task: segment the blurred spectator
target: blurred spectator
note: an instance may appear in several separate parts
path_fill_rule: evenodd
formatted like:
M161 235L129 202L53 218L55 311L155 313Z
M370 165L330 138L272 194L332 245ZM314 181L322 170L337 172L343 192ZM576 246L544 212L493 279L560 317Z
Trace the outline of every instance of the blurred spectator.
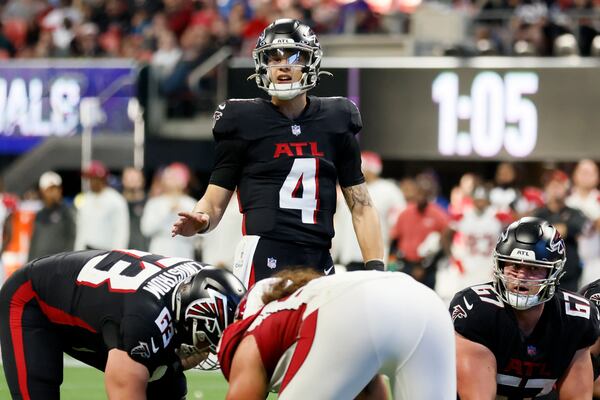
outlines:
M92 161L88 167L82 172L83 177L89 180L90 190L81 194L76 203L78 208L77 219L77 233L75 243L75 250L92 249L122 249L127 248L129 241L129 214L127 204L123 196L107 184L107 180L109 173L104 164L99 161Z
M43 208L36 213L30 245L28 259L29 261L44 256L73 250L74 246L76 230L74 210L63 201L62 190L62 180L59 174L52 171L48 171L41 175L38 184L43 203Z
M232 196L223 216L219 223L218 227L208 233L202 235L201 240L202 258L202 262L232 270L236 246L242 239L242 215L239 210L237 196Z
M361 152L362 171L374 206L378 213L382 231L382 238L384 245L384 260L388 259L390 244L390 230L396 222L400 213L406 206L406 202L401 191L395 182L381 178L382 166L382 160L378 154L368 151ZM364 262L353 227L351 214L342 196L338 196L338 207L334 216L335 236L333 240L333 246L334 250L332 255L337 262L345 265L348 270L364 269Z
M498 211L506 213L513 213L515 205L519 199L519 193L516 186L517 175L514 164L503 162L497 165L494 182L495 186L491 189L490 196L490 202Z
M150 239L149 252L175 257L195 258L195 243L198 237L187 237L181 236L171 237L171 227L178 219L177 213L183 209L192 209L197 201L185 193L190 177L189 169L181 163L173 163L164 169L161 178L163 192L159 195L149 199L145 205L141 221L141 232Z
M130 226L130 231L128 248L147 251L149 246L149 239L141 233L141 220L147 199L145 191L145 179L143 173L139 169L132 167L126 167L122 173L122 193L128 205Z
M11 216L16 209L17 205L17 198L8 193L4 192L4 185L0 176L0 285L3 283L6 277L6 272L2 256L12 238L12 231Z
M104 52L99 45L98 38L99 31L97 26L93 23L87 22L78 27L74 38L71 43L71 55L78 57L100 57L104 56Z
M179 61L182 55L182 50L178 47L176 35L169 31L162 31L157 34L158 38L158 47L152 57L151 63L155 68L156 66L159 76L165 76L170 74L178 61Z
M479 184L481 180L479 177L472 173L467 172L460 177L459 184L452 189L450 193L450 205L449 203L448 211L451 216L464 214L469 209L473 207L472 193L475 187Z
M9 20L14 20L19 19L27 22L27 23L31 22L41 13L49 7L46 1L38 0L9 0L4 6L2 13L2 18L4 21Z
M546 199L546 205L534 211L533 216L545 219L553 225L561 235L565 242L567 259L565 265L565 273L560 282L560 287L567 290L578 291L579 281L582 271L582 267L578 251L578 239L589 222L581 211L568 207L565 203L567 196L570 182L568 176L562 171L558 170L554 170L549 172L545 180L544 191Z
M431 174L421 174L415 178L416 189L414 202L409 202L406 208L400 215L391 233L391 237L395 242L396 255L401 269L429 287L435 288L435 281L436 267L443 254L443 247L447 248L448 244L442 242L442 234L447 228L449 221L448 216L442 208L433 202L435 189L435 183L431 178Z
M438 271L436 282L436 292L449 302L454 294L463 288L491 280L493 271L490 267L490 258L499 236L506 224L504 220L490 204L488 187L478 186L472 191L472 207L465 209L463 213L454 215L445 234L449 236L447 242L452 242L451 249L452 258L449 267Z
M578 241L578 249L584 265L582 282L590 282L600 277L600 192L597 188L599 183L599 173L597 164L593 161L585 158L578 163L573 173L573 186L571 194L566 200L566 205L572 208L580 210L591 222L590 229L583 232Z

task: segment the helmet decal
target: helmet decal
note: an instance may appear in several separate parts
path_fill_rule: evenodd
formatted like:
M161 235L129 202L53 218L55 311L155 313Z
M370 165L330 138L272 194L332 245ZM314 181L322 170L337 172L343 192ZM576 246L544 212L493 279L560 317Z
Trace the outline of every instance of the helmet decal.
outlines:
M210 333L216 333L220 334L223 328L229 324L226 311L227 307L227 297L215 290L211 289L206 289L210 296L209 298L202 298L194 301L190 304L185 313L185 318L195 318L204 321L204 328Z
M552 239L549 243L548 245L549 249L553 252L557 252L560 254L565 254L565 246L561 236L555 228L555 233Z

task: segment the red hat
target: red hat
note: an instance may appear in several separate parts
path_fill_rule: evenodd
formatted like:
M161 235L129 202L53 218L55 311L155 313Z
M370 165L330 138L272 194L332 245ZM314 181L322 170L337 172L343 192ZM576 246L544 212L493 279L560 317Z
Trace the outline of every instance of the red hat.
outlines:
M86 169L85 167L82 171L82 175L86 178L106 178L108 175L108 170L105 165L101 162L96 160L92 160Z
M557 169L556 169L549 172L547 177L546 184L548 184L551 182L555 181L560 183L564 183L568 184L569 182L569 177L566 173L561 170Z
M381 158L377 153L370 151L363 151L361 154L361 161L363 170L371 172L377 175L381 174L382 168L382 162Z

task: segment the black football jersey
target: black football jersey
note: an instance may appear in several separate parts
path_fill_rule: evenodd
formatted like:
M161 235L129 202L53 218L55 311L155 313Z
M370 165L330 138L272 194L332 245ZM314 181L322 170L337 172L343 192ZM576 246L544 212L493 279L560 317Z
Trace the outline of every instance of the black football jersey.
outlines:
M576 351L592 345L598 336L598 313L596 308L586 299L577 294L558 289L551 300L545 303L544 310L533 332L526 338L520 331L513 309L501 301L493 289L492 282L467 288L457 293L451 302L450 311L456 332L467 339L484 345L495 355L497 366L497 395L506 397L510 400L528 398L550 393L554 385L565 373Z
M109 251L92 250L54 255L36 260L25 267L37 300L43 312L55 325L64 339L64 351L103 371L109 350L115 348L128 352L133 359L145 365L149 369L151 376L155 372L162 375L168 369L178 369L180 365L174 351L181 343L176 335L174 315L171 305L171 294L177 284L202 269L204 265L187 259L169 258L135 250Z
M591 303L595 304L597 308L600 308L600 279L599 279L581 288L580 292L583 296L591 301ZM592 355L592 359L594 370L594 379L596 380L600 375L600 355Z
M365 182L360 167L360 151L355 135L362 127L360 113L352 102L343 97L323 98L308 96L308 106L297 119L291 120L281 113L274 104L265 99L229 100L221 104L215 112L213 133L216 143L216 162L210 182L229 190L237 189L240 208L244 216L244 233L319 247L329 247L333 233L333 216L336 206L336 181L344 188Z

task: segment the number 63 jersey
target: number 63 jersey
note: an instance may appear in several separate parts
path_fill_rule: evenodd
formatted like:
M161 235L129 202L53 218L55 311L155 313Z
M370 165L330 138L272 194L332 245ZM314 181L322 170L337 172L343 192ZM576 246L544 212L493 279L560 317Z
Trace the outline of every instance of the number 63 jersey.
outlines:
M202 264L186 259L165 257L135 250L124 250L106 251L91 250L54 255L35 260L23 268L27 278L31 283L31 289L43 313L55 329L59 331L67 353L80 360L99 369L104 370L109 349L115 348L125 351L136 361L146 366L150 372L164 373L171 368L178 368L178 359L174 351L181 343L176 334L175 319L171 303L171 295L176 285L204 268Z
M598 326L598 309L587 300L579 295L558 289L552 298L545 303L543 312L536 326L530 336L526 337L520 331L513 309L498 297L490 283L471 287L458 292L451 302L450 311L456 332L467 339L485 346L495 355L497 370L497 395L503 398L516 399L530 398L550 393L555 383L560 380L567 370L575 353L579 350L593 344L599 335Z
M213 132L216 142L216 159L210 183L232 191L237 187L241 211L244 215L243 234L260 236L276 240L284 240L315 247L329 247L333 233L333 216L336 204L336 180L343 187L353 186L364 182L361 167L360 151L355 135L362 127L359 111L351 101L342 97L323 98L308 96L308 105L297 119L291 120L281 113L270 101L262 99L240 100L229 100L221 104L215 112Z

